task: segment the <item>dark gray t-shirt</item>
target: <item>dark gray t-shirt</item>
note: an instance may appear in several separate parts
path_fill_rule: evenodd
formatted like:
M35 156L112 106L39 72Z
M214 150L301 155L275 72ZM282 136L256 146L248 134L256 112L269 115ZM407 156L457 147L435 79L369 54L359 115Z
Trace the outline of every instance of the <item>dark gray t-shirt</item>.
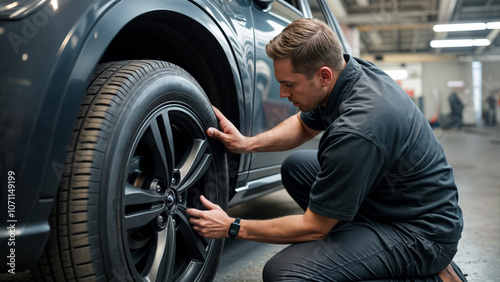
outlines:
M309 206L314 212L340 220L349 221L359 219L391 222L440 242L456 242L460 237L463 226L461 210L458 205L458 194L452 170L447 161L442 147L426 119L406 93L396 82L371 63L345 55L347 64L336 83L327 103L326 107L319 107L309 112L301 113L301 118L308 127L317 130L325 130L319 145L318 158L321 169L312 187Z

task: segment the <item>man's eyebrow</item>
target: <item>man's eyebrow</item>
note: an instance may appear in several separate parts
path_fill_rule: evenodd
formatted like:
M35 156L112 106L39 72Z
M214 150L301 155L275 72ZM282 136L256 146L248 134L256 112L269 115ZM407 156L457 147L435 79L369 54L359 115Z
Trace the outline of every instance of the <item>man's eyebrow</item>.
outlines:
M295 82L287 80L281 80L283 81L278 81L278 83L283 84L291 84L295 83Z

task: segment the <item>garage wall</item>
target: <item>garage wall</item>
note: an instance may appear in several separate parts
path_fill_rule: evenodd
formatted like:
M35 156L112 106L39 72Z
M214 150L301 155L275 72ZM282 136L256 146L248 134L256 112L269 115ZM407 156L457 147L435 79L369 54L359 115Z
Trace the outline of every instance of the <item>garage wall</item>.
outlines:
M482 74L483 78L483 97L486 98L489 94L493 92L494 94L498 95L498 91L500 90L500 62L496 61L497 62L483 62L483 70Z
M397 82L406 90L411 89L414 95L411 95L414 101L421 109L428 120L432 120L440 115L445 115L450 112L450 108L448 100L448 96L455 90L464 105L463 120L464 124L469 125L478 125L474 111L473 88L472 59L469 57L460 59L461 61L452 60L447 60L443 57L443 61L429 61L421 63L414 62L408 63L393 63L373 60L372 61L383 70L406 69L409 73L409 77L405 80ZM485 59L481 60L482 66L482 99L484 108L484 102L490 93L498 94L500 87L500 63L497 59L491 60ZM456 87L449 87L449 81L462 82L464 86ZM500 120L500 115L496 118ZM365 59L370 60L367 56Z
M475 124L472 90L472 62L427 62L423 64L422 80L423 82L423 111L425 116L429 119L435 114L438 109L441 114L447 114L450 110L447 99L449 94L455 90L459 95L465 105L464 114L464 124ZM498 94L500 87L500 63L497 61L482 61L482 100L484 101L490 93ZM464 87L458 88L451 88L447 86L448 81L464 81Z
M424 106L423 111L425 116L429 119L437 113L442 114L446 114L450 112L448 97L455 90L465 106L464 111L464 123L469 124L475 122L473 109L472 88L472 67L471 62L427 62L423 64L422 80L423 82L423 104ZM463 81L464 87L448 87L448 81Z

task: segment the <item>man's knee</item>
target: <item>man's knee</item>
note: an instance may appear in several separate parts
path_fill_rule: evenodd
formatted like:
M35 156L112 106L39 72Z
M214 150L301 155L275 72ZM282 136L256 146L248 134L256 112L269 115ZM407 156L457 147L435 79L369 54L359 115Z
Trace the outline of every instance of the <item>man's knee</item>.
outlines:
M307 184L311 185L313 183L303 183L304 181L309 182L315 179L316 175L319 170L319 164L317 161L317 150L302 150L294 152L287 157L282 164L281 169L282 180L286 187L295 184L295 182L299 182L299 185Z
M301 154L298 154L298 152L294 152L288 156L287 157L283 162L281 168L281 173L283 178L288 177L295 171L298 169L298 165L300 162L302 158L301 159Z
M277 262L273 259L276 257L273 257L267 262L263 269L262 277L264 282L269 281L277 281L278 279Z
M311 242L292 244L274 255L265 265L263 271L263 281L271 281L273 282L278 281L282 282L287 281L305 281L318 272L317 265L311 258L311 251L318 242Z
M263 269L262 277L264 282L289 281L293 281L300 280L293 272L293 266L292 268L294 258L289 255L284 256L282 252L279 253L272 257L266 264Z

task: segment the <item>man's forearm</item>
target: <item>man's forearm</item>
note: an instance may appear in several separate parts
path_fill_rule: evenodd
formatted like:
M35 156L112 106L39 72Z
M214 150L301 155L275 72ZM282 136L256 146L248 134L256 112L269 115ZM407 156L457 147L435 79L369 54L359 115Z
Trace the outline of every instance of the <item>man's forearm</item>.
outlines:
M267 220L241 220L240 225L241 225L239 233L237 238L243 240L248 240L266 243L285 244L310 241L322 239L322 234L311 234L311 231L300 228L301 215L293 215Z
M334 219L314 214L308 209L304 215L293 215L267 220L241 220L240 225L240 229L237 239L249 240L267 243L284 244L312 241L325 238L338 221Z
M299 113L288 118L275 127L267 131L252 137L249 137L250 141L250 152L256 152L285 151L298 147L318 134L317 132L307 129L300 119Z

